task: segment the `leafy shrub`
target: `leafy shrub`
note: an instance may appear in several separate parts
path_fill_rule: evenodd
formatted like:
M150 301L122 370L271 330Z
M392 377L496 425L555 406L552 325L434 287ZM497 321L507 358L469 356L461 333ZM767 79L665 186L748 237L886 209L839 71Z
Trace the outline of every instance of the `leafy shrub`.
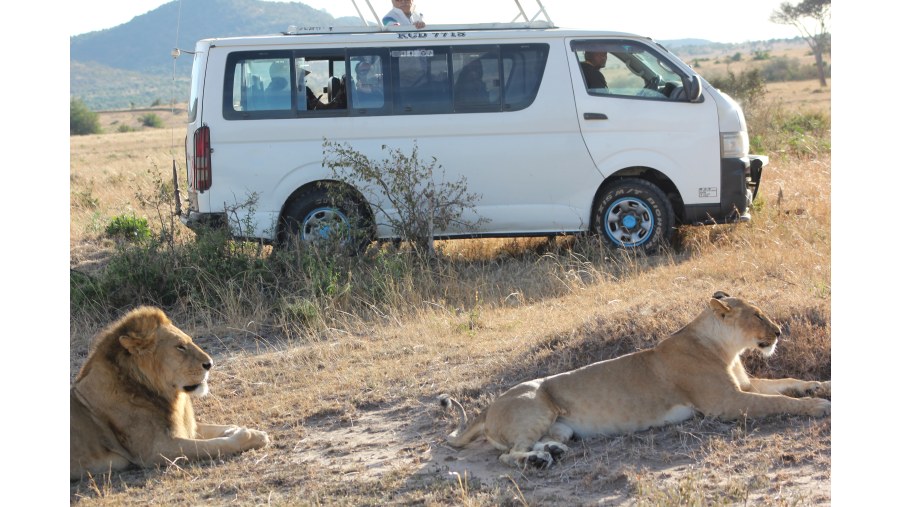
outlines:
M97 113L90 110L87 107L81 100L74 97L70 99L70 135L87 135L100 133L102 130L99 123L99 117Z
M134 132L138 130L137 128L124 124L120 124L117 129L117 132L122 133Z
M157 114L153 113L148 113L139 117L138 119L141 124L146 127L155 128L161 128L165 126L162 120Z
M747 109L752 110L756 104L762 100L766 93L766 82L762 75L758 69L753 69L736 74L729 70L724 78L711 78L710 83L716 88L722 91L730 96L740 103L744 109L745 114L748 114Z
M132 215L119 215L112 219L106 228L106 233L109 237L122 239L129 241L142 241L150 238L151 233L148 222L145 218L139 218Z
M410 242L417 251L434 254L433 238L436 231L447 230L450 226L473 232L486 221L482 218L473 222L462 218L464 212L473 208L480 195L468 192L465 176L453 181L446 181L442 168L434 157L428 162L419 159L418 146L414 143L410 154L383 146L388 152L388 157L379 161L372 160L346 144L332 142L325 139L323 145L325 165L331 169L335 179L346 182L366 195L381 196L380 200L368 203L386 218L389 224L402 240ZM332 186L336 192L346 192L344 187Z

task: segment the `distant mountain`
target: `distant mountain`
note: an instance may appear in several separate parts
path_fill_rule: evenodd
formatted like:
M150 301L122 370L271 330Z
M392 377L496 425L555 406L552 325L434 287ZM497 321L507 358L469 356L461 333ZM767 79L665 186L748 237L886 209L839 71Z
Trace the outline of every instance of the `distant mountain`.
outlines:
M150 105L157 100L163 103L186 102L189 88L191 57L183 53L173 65L172 48L192 51L196 41L205 38L276 33L286 30L288 25L313 26L362 25L362 21L353 17L334 18L325 11L315 9L299 2L284 3L252 0L175 0L117 27L70 37L70 95L81 99L92 110L116 109Z

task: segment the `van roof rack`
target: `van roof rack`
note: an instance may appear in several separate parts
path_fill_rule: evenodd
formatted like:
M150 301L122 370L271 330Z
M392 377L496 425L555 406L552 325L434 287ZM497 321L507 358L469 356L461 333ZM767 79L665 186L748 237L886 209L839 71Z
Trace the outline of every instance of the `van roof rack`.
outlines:
M445 24L429 25L426 30L433 31L466 30L538 29L556 28L540 0L534 0L537 5L537 11L531 18L525 13L520 0L514 0L518 12L511 22L505 23ZM414 28L403 26L384 26L371 4L370 0L364 0L375 21L367 20L356 0L351 0L363 25L363 26L304 27L296 25L289 25L287 30L281 34L288 35L319 34L328 33L365 33L418 31Z
M558 28L543 20L539 21L498 23L454 24L441 24L429 25L424 29L407 26L305 26L289 25L281 34L286 35L307 35L340 34L389 33L418 32L427 31L431 32L450 31L504 30L523 29L547 29Z

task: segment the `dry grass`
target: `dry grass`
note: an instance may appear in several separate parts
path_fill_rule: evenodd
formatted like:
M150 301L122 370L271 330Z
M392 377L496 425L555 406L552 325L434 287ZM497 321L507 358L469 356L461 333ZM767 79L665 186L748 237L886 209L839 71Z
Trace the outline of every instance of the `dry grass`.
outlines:
M769 359L747 358L751 374L831 379L831 157L827 154L799 160L775 157L765 171L759 208L749 224L684 228L673 250L651 259L598 255L590 244L571 240L472 240L441 243L447 258L460 258L439 299L421 287L398 287L407 300L379 318L333 311L329 325L318 336L283 335L267 325L270 309L257 307L251 292L236 296L243 304L217 314L171 309L172 319L216 358L209 395L194 404L200 421L240 424L268 431L273 445L226 460L96 477L70 485L70 501L82 505L210 504L335 505L575 505L580 504L691 505L746 503L781 505L829 504L831 500L831 418L776 417L727 423L697 418L682 424L632 435L580 441L558 466L546 471L508 469L496 460L497 452L485 445L457 452L442 442L452 423L435 404L436 394L449 391L473 411L484 406L501 391L518 382L649 347L694 317L715 289L756 300L786 330L777 355ZM141 209L133 197L159 178L168 179L173 156L180 161L184 131L175 129L71 138L71 261L74 268L100 267L110 248L101 231L107 220L130 209L152 218L153 209ZM91 336L103 325L96 314L71 315L71 375L81 366Z

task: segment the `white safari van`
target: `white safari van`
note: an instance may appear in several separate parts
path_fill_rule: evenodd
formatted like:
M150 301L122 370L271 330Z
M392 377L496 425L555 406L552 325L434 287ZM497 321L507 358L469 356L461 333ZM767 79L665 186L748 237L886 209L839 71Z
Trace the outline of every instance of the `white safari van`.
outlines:
M358 190L353 205L333 201L323 187L333 174L323 161L323 139L344 144L378 161L386 156L385 146L407 152L416 144L421 157L436 159L450 182L465 176L468 191L481 196L467 221L485 220L478 230L441 230L437 238L553 235L592 232L616 247L650 249L669 239L675 225L747 220L767 157L749 155L746 122L738 103L714 88L672 53L649 38L618 32L560 29L546 22L429 26L420 31L405 27L306 28L273 35L199 40L194 54L186 147L188 208L181 218L188 226L227 225L234 236L278 242L295 233L305 240L321 236L338 224L368 223L371 238L396 238L384 217L391 209L371 204L377 197ZM584 60L599 53L606 59L601 83L585 72Z

